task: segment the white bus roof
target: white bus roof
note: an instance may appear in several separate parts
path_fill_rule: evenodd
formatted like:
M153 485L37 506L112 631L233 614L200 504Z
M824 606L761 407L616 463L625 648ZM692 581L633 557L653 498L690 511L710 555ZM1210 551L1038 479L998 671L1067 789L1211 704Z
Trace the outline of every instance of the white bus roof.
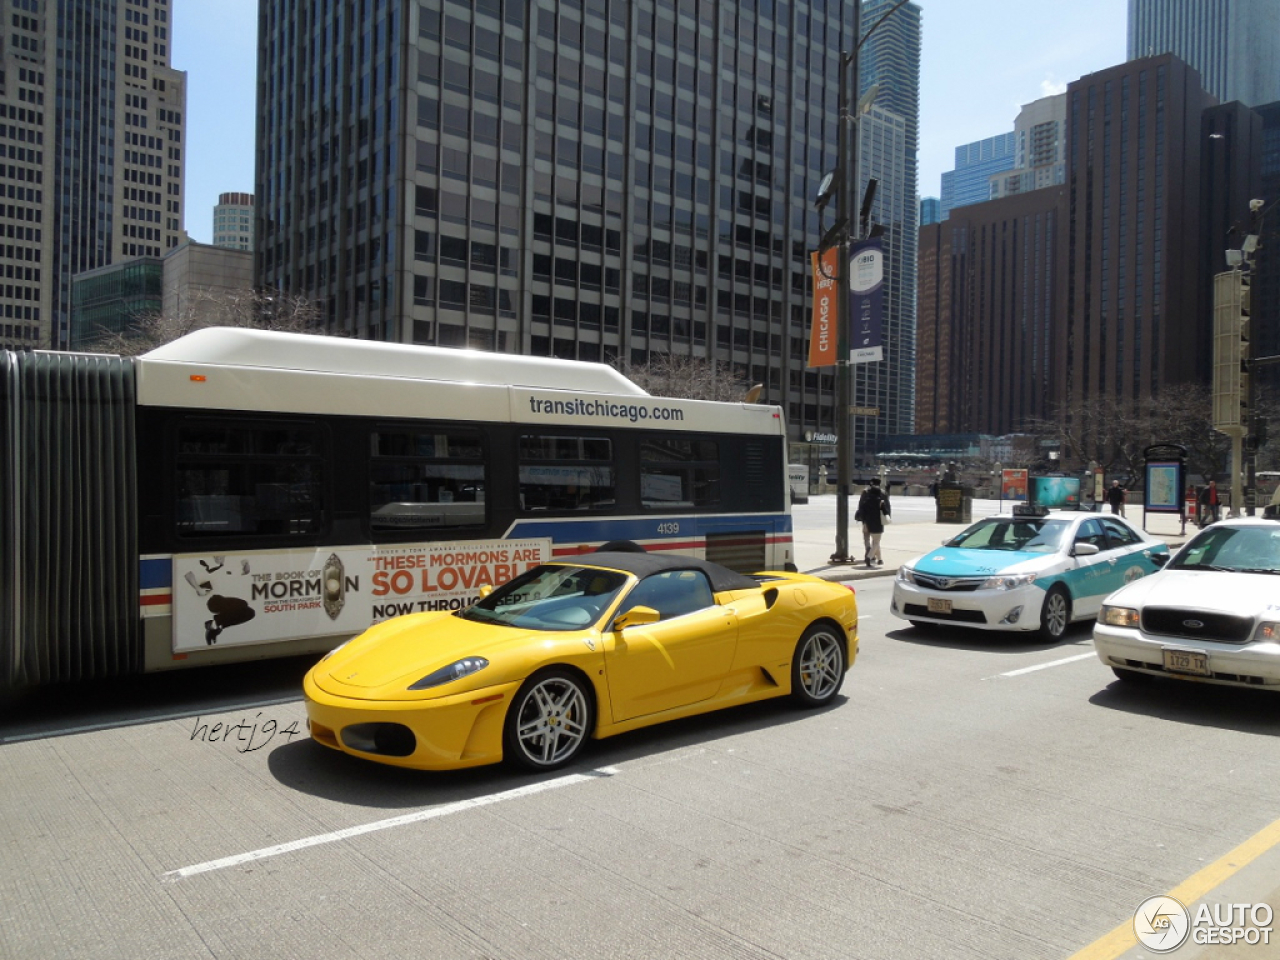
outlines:
M137 401L140 406L347 416L390 417L672 431L786 435L780 408L774 406L654 397L605 364L234 328L210 328L193 333L137 358Z
M493 353L474 350L391 343L348 338L214 326L194 332L155 349L140 358L144 367L154 361L192 363L204 366L257 367L291 371L512 386L537 387L613 395L648 396L647 392L607 364Z

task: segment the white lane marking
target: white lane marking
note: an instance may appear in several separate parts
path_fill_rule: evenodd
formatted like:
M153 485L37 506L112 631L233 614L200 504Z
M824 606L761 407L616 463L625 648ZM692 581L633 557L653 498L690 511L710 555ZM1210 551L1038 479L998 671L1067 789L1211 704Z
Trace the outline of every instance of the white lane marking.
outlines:
M1004 677L1014 677L1086 659L1096 659L1096 653L1091 652L1041 664L1011 671L983 679L994 679Z
M613 767L604 767L585 774L575 774L525 786L500 793L478 797L391 818L355 826L324 834L317 835L169 871L161 875L161 882L173 882L203 873L235 866L311 847L335 842L370 833L447 816L504 801L516 799L554 789L614 775L618 771Z

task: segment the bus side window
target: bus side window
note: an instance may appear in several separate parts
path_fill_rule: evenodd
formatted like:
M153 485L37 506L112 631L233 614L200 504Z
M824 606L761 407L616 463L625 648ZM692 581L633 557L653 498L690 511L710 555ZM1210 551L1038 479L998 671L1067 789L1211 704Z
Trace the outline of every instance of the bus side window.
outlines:
M177 499L175 506L176 532L181 535L203 537L223 535L292 536L309 535L319 532L324 522L322 441L319 428L313 423L267 423L256 421L215 421L201 418L182 423L178 428L176 465Z
M660 436L643 439L641 446L641 505L647 509L663 509L713 506L721 501L720 446L714 440Z
M521 502L525 510L579 511L612 509L616 502L615 482L616 471L613 459L613 442L607 438L583 436L545 436L525 435L520 438L518 471Z
M414 530L478 526L485 522L485 469L483 445L478 432L442 427L388 427L374 430L370 437L370 526L377 530Z

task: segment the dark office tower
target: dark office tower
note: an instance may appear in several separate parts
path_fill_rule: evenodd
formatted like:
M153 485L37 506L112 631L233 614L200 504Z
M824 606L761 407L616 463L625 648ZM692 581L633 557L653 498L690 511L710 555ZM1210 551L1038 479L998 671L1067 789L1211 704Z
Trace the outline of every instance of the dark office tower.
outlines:
M1067 93L1067 164L1068 218L1065 307L1053 346L1062 377L1054 399L1067 404L1101 397L1113 400L1119 412L1201 375L1207 318L1200 315L1203 285L1211 280L1201 275L1201 208L1202 116L1214 99L1202 89L1196 71L1169 54L1130 62L1085 76L1069 85Z
M323 303L331 328L371 338L595 360L643 361L655 354L716 358L765 386L763 400L784 405L793 435L833 429L832 375L805 370L810 316L809 255L822 233L813 197L823 174L835 168L840 52L850 46L852 13L837 2L678 2L674 0L261 0L255 275L259 284L315 297Z
M5 206L4 233L0 247L0 346L65 347L69 341L72 277L135 256L159 258L181 238L185 73L170 68L169 0L0 0L0 13L5 30L0 81L0 143L8 160L0 168L0 202Z
M1061 295L1062 238L1067 196L1063 187L1050 187L953 210L949 219L920 229L920 273L917 340L917 431L922 434L1009 434L1052 415L1052 393L1056 370L1053 334L1057 300Z
M1172 52L1199 72L1204 88L1222 102L1238 100L1252 107L1280 99L1280 3L1275 0L1128 0L1128 56L1130 60Z

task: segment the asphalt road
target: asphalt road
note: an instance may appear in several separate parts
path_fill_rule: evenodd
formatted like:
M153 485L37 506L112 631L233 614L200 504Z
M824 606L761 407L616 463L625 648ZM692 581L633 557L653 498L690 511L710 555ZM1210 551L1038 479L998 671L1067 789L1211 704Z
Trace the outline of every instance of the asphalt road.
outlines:
M1280 715L1276 695L1182 684L1122 685L1093 658L1088 627L1076 627L1060 645L994 635L915 630L887 614L891 578L858 582L863 650L834 706L814 713L768 703L647 730L595 744L574 767L536 778L497 768L451 774L420 774L379 767L330 752L306 740L297 684L308 661L285 661L7 695L0 709L0 958L118 960L193 958L345 958L739 960L1104 958L1150 956L1122 934L1144 899L1169 892L1213 903L1279 901ZM1280 949L1186 945L1174 957L1275 957Z

